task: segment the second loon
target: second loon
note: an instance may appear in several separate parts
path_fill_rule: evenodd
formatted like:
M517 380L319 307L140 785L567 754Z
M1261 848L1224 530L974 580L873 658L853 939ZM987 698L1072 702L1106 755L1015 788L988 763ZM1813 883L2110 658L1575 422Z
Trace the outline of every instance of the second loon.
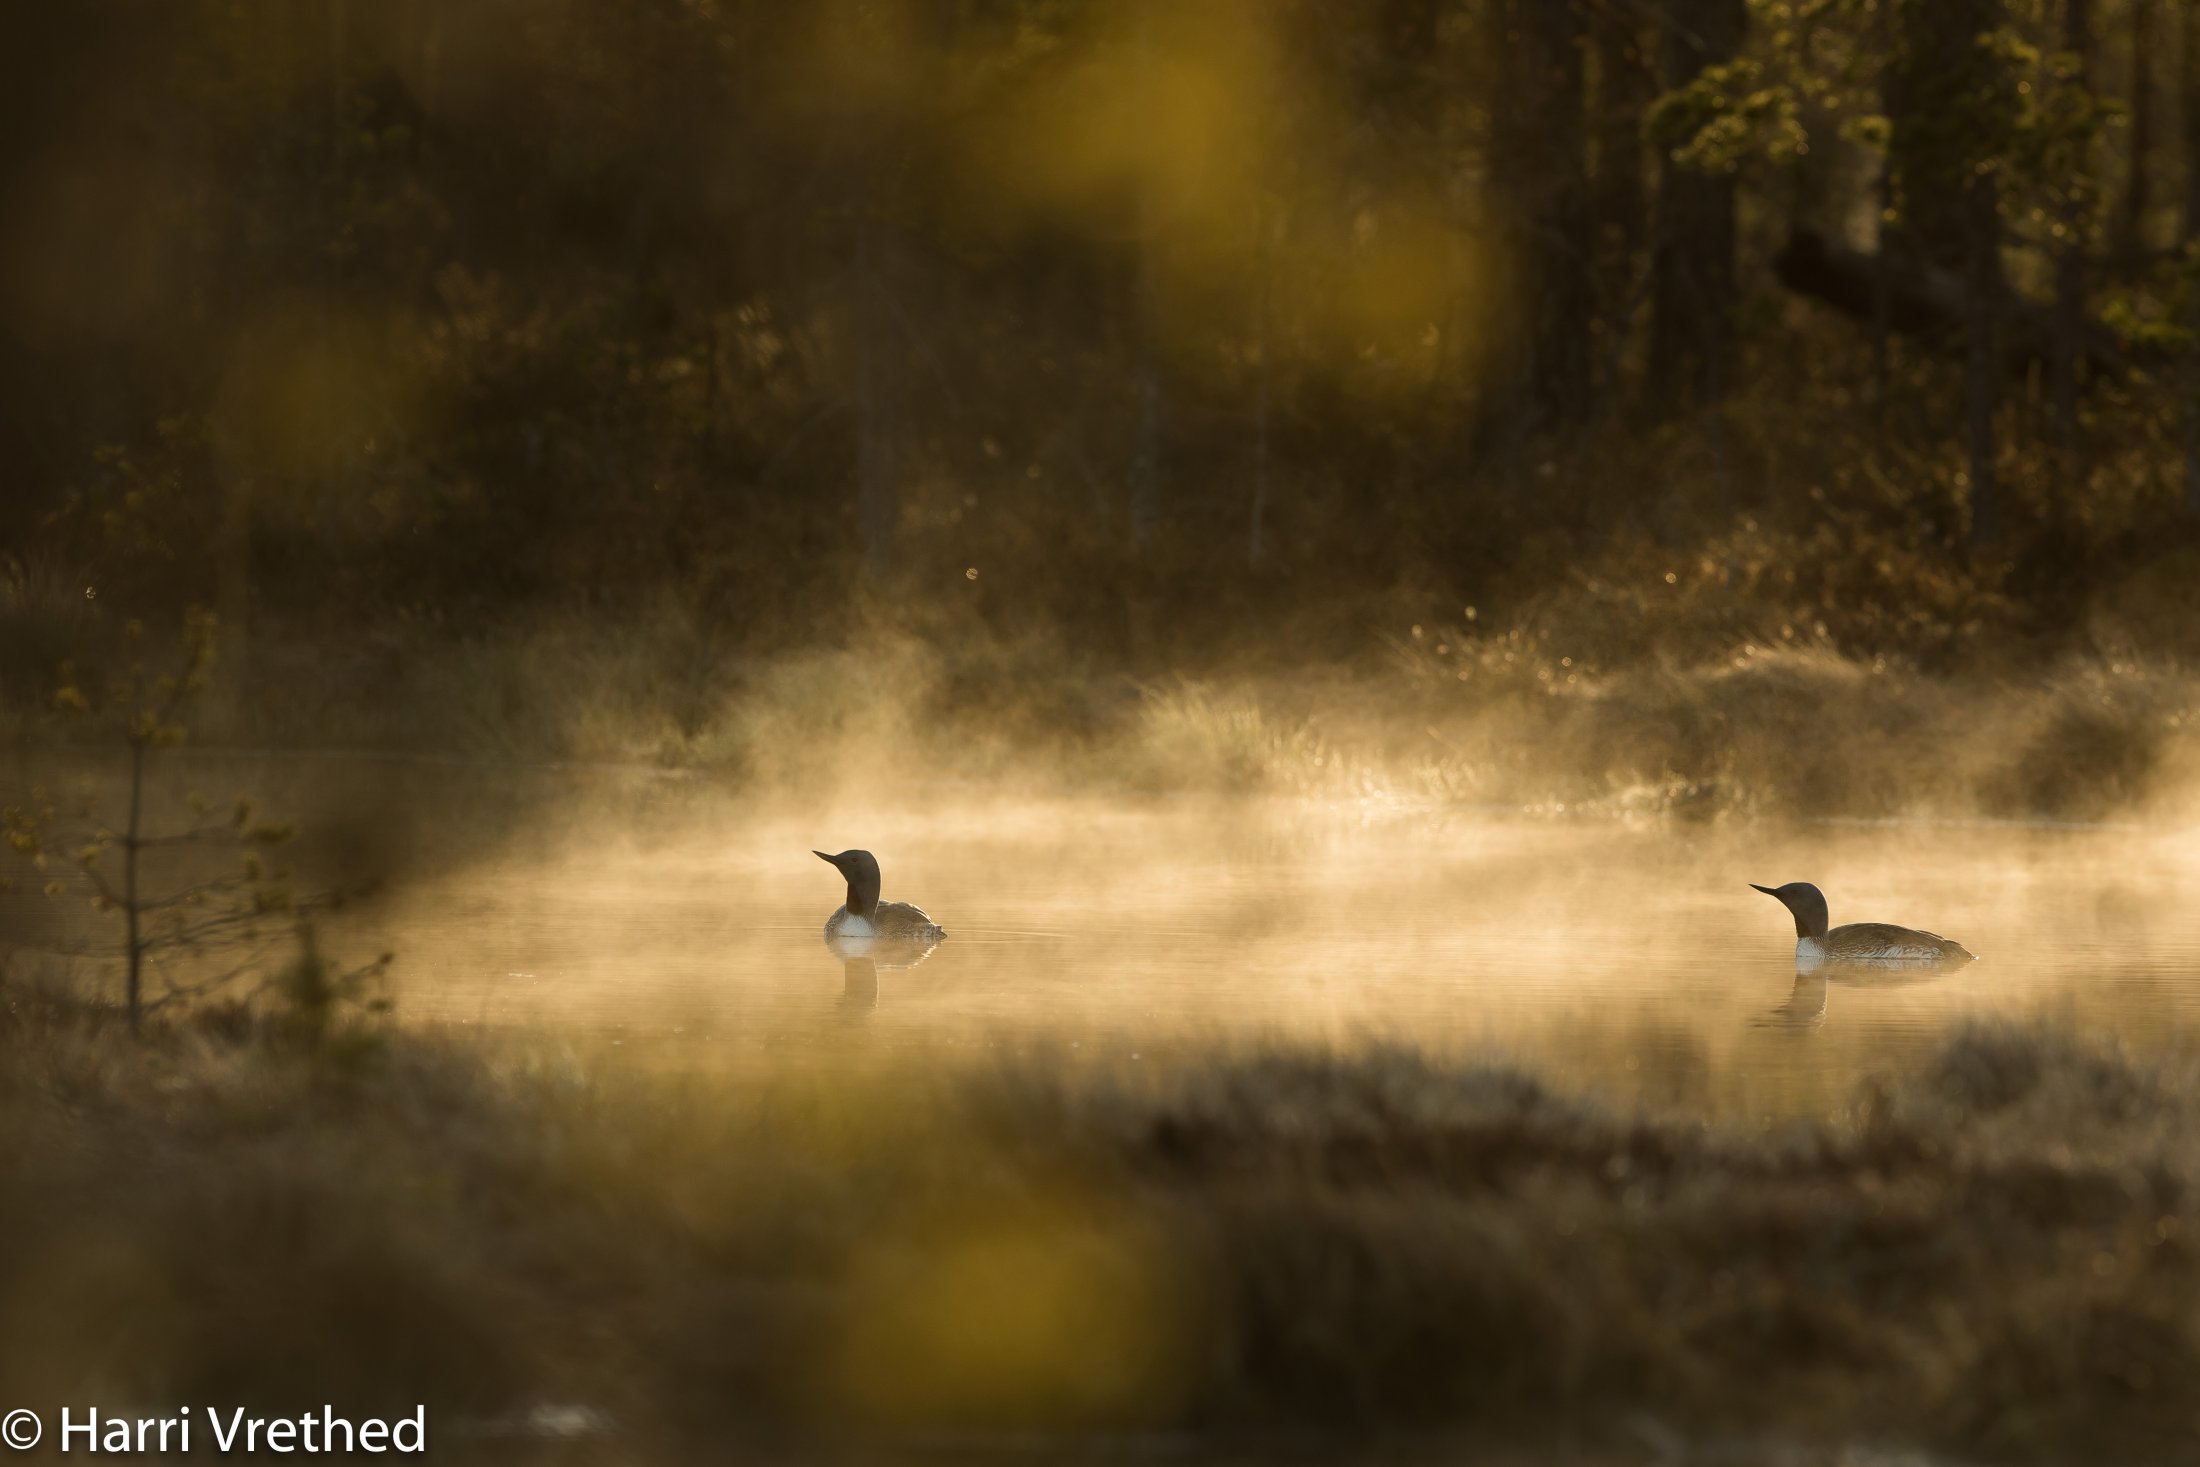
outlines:
M828 943L869 939L884 942L936 943L946 935L944 929L919 908L907 903L880 901L881 873L877 860L868 850L852 849L835 854L813 851L818 857L837 868L846 880L846 901L826 922L823 935Z
M1828 905L1820 890L1808 882L1792 882L1775 888L1749 883L1756 890L1777 898L1792 913L1797 933L1796 962L1799 971L1807 973L1828 965L1918 966L1975 962L1977 956L1956 941L1931 932L1882 923L1855 923L1829 928Z

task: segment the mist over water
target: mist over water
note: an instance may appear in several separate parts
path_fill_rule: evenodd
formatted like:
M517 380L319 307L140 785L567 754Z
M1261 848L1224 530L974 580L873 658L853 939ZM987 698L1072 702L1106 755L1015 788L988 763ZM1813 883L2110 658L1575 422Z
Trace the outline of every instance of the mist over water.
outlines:
M921 791L894 811L843 804L810 816L748 814L741 799L697 784L674 824L518 842L344 913L330 937L356 951L396 949L405 1022L558 1031L577 1043L686 1066L758 1051L1069 1049L1120 1060L1198 1045L1408 1045L1467 1058L1514 1062L1562 1086L1626 1100L1793 1114L1849 1103L1861 1077L1904 1062L1967 1022L2043 1020L2148 1046L2185 1035L2200 1012L2200 918L2181 897L2200 873L2190 833L2165 827L1893 823L1771 829L1489 816L1439 808L1297 800L996 799L968 789ZM1835 921L1894 921L1956 936L1983 960L1949 972L1798 978L1788 914L1746 883L1812 880L1827 892ZM842 889L808 851L862 844L880 856L888 899L916 902L948 927L949 939L913 967L849 971L819 935Z
M885 740L844 746L826 766L912 769L883 799L859 779L767 790L687 769L191 750L173 757L154 810L184 788L254 788L304 831L287 860L298 889L353 892L319 927L336 961L395 953L389 992L400 1027L544 1038L621 1067L740 1068L762 1057L832 1068L845 1057L1063 1053L1128 1064L1284 1047L1354 1054L1388 1046L1516 1067L1566 1092L1712 1115L1828 1115L1854 1104L1861 1080L1909 1068L1967 1024L2033 1024L2147 1048L2185 1045L2200 1022L2200 847L2178 794L2108 822L1914 818L1777 821L1596 808L1504 810L1415 795L1407 781L1361 773L1358 793L1134 793L1031 774L995 781L928 776L945 762ZM1888 921L1955 937L1982 960L1954 970L1798 976L1790 917L1749 883L1817 883L1839 922ZM839 876L809 853L861 846L879 856L886 899L919 904L950 933L934 951L843 963L820 933L843 894ZM30 962L47 949L84 951L78 982L112 983L113 916L18 885L0 903ZM111 760L44 761L45 782L113 805ZM197 970L188 954L160 954L159 982L189 983ZM288 952L288 927L274 923L269 962Z

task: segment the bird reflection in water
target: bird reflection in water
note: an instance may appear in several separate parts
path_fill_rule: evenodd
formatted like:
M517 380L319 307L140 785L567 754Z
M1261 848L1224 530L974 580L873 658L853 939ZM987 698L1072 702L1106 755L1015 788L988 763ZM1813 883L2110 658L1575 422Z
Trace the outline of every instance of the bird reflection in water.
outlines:
M880 971L904 972L924 962L939 945L937 939L884 938L838 934L828 938L825 945L842 961L844 982L840 1005L844 1013L859 1015L871 1011L878 1003Z
M1758 1027L1805 1031L1814 1030L1823 1023L1827 1012L1829 984L1825 976L1798 972L1787 1000L1756 1021Z
M1907 987L1928 983L1946 975L1944 969L1915 965L1900 969L1861 964L1824 966L1812 971L1797 970L1787 999L1755 1022L1757 1027L1811 1032L1822 1025L1828 1012L1830 988L1837 986L1852 990L1868 990Z
M876 962L870 956L843 957L844 985L841 1000L841 1009L852 1016L859 1016L875 1008L878 1000L878 977Z

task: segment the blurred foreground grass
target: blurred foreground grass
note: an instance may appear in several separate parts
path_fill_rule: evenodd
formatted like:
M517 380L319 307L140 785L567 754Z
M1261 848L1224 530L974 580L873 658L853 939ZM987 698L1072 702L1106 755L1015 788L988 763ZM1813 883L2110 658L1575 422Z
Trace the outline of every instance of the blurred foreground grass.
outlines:
M617 1424L600 1448L619 1461L916 1442L1069 1444L1160 1431L1208 1442L1345 1441L1398 1431L1593 1454L1646 1439L1912 1443L1995 1459L2187 1460L2200 1423L2200 1062L2137 1059L2041 1033L1970 1032L1913 1072L1866 1086L1838 1116L1770 1128L1601 1109L1512 1071L1445 1064L1408 1051L1185 1053L1132 1067L1054 1056L733 1056L710 1068L591 1063L554 1039L390 1031L311 1043L221 1011L172 1022L139 1047L111 1019L18 981L0 990L0 1380L30 1402L320 1404L361 1413L428 1402L443 1447L464 1446L457 1425L581 1405Z

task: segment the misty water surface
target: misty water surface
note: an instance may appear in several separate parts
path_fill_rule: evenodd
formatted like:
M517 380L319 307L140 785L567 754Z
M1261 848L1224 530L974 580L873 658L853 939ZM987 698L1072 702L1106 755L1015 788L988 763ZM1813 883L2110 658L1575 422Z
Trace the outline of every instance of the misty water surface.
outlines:
M1373 802L1008 797L962 785L913 787L891 811L859 798L820 799L816 815L787 814L705 778L640 774L617 788L579 772L345 765L328 759L232 762L206 755L181 781L255 788L299 819L298 884L365 879L376 891L324 923L324 947L343 963L389 951L399 1023L549 1034L606 1058L706 1064L753 1054L888 1048L963 1056L1062 1049L1130 1064L1212 1043L1398 1043L1526 1066L1551 1084L1632 1099L1778 1114L1846 1104L1860 1076L1918 1059L1952 1024L2037 1019L2146 1045L2200 1031L2200 845L2182 825L1769 825L1557 818ZM1946 974L1798 980L1789 917L1747 883L1813 880L1827 892L1834 921L1881 920L1925 927L1964 941L1983 961ZM812 848L876 851L889 898L922 904L951 935L916 967L842 963L820 938L843 888ZM112 937L97 921L19 889L5 904L53 934L57 906L77 943Z
M1196 1043L1317 1039L1340 1044L1399 1042L1526 1064L1554 1083L1632 1097L1781 1112L1846 1100L1861 1073L1900 1064L1962 1021L2039 1018L2147 1043L2186 1031L2200 1012L2200 917L2187 902L2200 852L2180 829L1919 825L1788 830L1556 821L1389 807L1230 802L996 801L966 790L927 796L924 809L884 813L845 806L814 818L754 817L735 799L698 789L678 797L675 826L575 833L401 883L338 927L348 948L395 948L400 1006L408 1022L558 1028L584 1043L673 1058L806 1046L1019 1051L1052 1045L1131 1062ZM1795 976L1790 919L1747 882L1817 881L1839 921L1887 919L1960 938L1983 959L1954 973L1824 982ZM858 845L880 855L887 897L923 904L951 936L916 967L845 965L822 944L819 926L842 898L836 874L809 853Z

